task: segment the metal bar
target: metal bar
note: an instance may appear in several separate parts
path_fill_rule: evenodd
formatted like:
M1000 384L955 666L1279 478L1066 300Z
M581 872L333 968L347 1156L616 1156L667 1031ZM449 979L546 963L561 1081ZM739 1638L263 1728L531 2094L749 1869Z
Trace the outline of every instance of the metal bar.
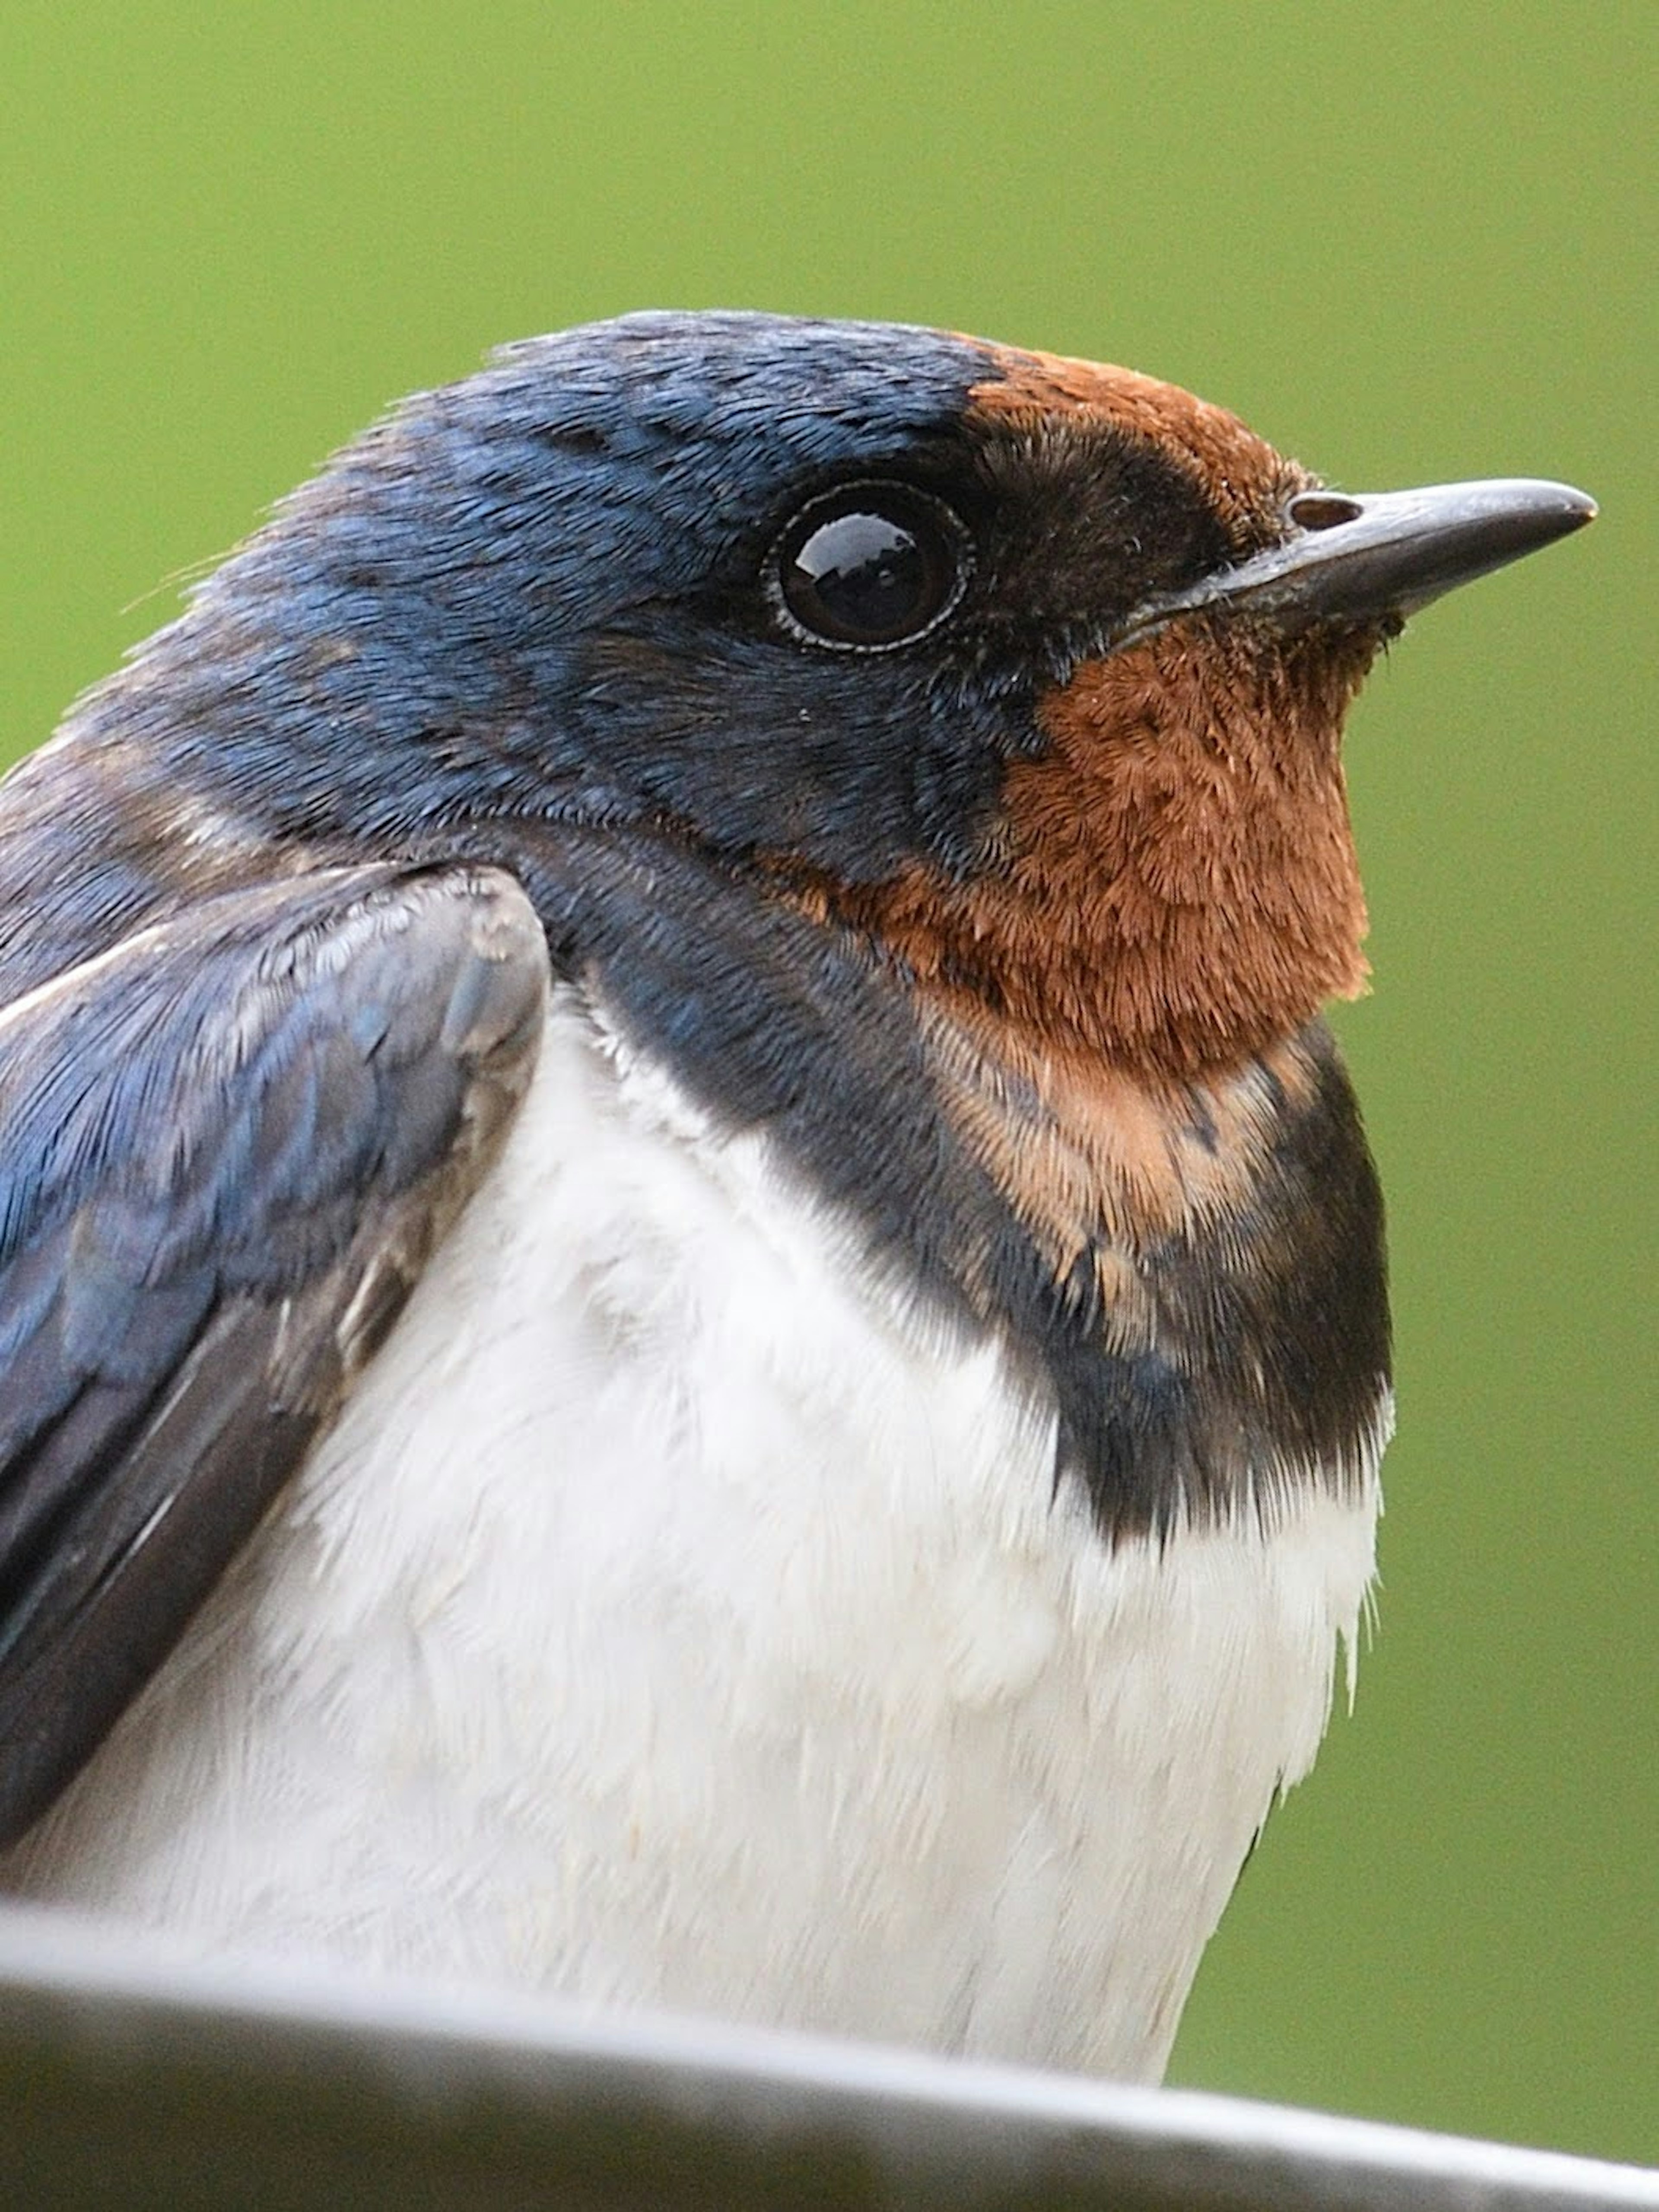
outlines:
M1150 2091L814 2039L652 2016L596 2015L559 2003L280 1967L194 1962L160 1941L52 1912L0 1907L0 2204L141 2212L519 2212L550 2205L581 2212L1530 2212L1659 2205L1659 2172L1189 2093Z

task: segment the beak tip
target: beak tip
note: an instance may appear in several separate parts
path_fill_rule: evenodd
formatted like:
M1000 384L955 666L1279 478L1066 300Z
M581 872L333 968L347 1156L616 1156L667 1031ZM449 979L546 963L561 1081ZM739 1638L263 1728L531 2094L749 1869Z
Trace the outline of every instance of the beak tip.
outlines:
M1532 479L1519 479L1494 484L1492 489L1496 494L1511 490L1516 496L1516 507L1536 516L1540 522L1553 521L1563 533L1580 528L1595 519L1599 512L1598 502L1589 494L1566 483Z

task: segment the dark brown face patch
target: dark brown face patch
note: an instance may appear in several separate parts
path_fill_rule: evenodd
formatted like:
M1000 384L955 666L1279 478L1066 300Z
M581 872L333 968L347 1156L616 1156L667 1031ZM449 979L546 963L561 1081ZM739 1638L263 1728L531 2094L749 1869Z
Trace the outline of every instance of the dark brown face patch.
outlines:
M1176 386L1125 368L1053 355L988 345L985 349L998 374L971 391L972 419L1000 430L1066 432L1081 440L1109 434L1143 443L1184 465L1238 550L1252 548L1281 527L1285 503L1312 480L1297 463L1287 460L1231 414Z
M881 884L818 888L823 908L877 938L922 989L973 1004L1008 1030L1008 1048L1090 1054L1123 1073L1179 1080L1239 1064L1304 1024L1328 997L1355 995L1364 985L1364 908L1347 817L1339 749L1342 717L1375 649L1370 637L1269 641L1194 617L1101 660L1086 662L1039 708L1047 750L1008 765L1002 793L999 848L977 873L956 882L918 866Z

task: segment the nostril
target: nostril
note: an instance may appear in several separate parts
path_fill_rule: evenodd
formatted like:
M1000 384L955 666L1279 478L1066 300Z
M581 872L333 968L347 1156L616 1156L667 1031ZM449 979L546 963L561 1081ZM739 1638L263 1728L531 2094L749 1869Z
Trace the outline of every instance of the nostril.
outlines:
M1318 492L1298 495L1288 505L1289 520L1303 529L1314 532L1328 530L1358 520L1364 511L1359 501L1332 493Z

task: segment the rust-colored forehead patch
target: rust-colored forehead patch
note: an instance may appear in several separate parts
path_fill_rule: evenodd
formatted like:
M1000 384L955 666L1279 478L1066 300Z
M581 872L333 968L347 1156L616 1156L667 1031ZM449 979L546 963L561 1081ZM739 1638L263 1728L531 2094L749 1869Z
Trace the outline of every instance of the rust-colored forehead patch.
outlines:
M1243 534L1260 527L1265 512L1277 513L1289 496L1314 481L1300 465L1282 456L1230 412L1170 383L1120 367L975 341L991 362L995 374L969 389L969 418L1029 430L1070 423L1082 429L1094 423L1143 440L1188 469L1228 530Z

